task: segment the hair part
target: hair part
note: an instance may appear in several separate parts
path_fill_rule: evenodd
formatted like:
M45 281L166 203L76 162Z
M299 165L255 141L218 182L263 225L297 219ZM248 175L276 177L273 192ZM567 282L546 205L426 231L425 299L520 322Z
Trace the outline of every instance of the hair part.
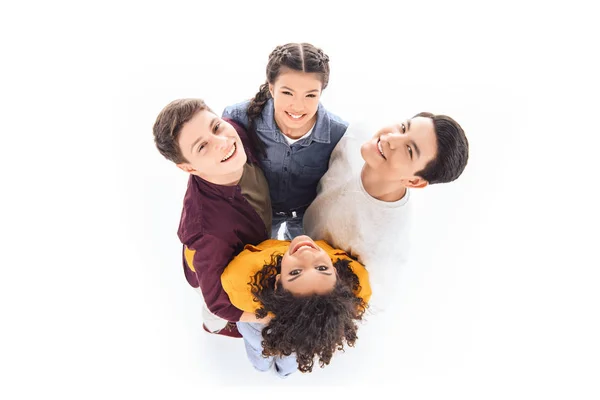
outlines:
M414 174L420 176L430 184L443 183L451 182L457 179L462 173L467 165L469 153L469 144L463 129L455 120L448 116L444 115L437 115L427 112L421 112L413 117L423 117L432 119L436 138L437 150L435 158L428 163L423 169Z
M180 147L178 141L179 136L184 125L188 122L198 113L203 110L212 111L205 103L202 99L187 98L175 100L164 107L157 117L153 129L154 141L159 152L167 159L177 164L189 162L183 155Z
M276 283L276 276L281 272L281 263L283 256L279 254L273 254L270 262L254 275L249 283L255 300L262 305L256 312L257 319L265 317L269 311L276 315L262 331L263 356L288 356L295 352L299 371L304 372L311 372L316 358L321 368L329 364L333 354L336 350L344 351L344 344L353 347L357 338L357 321L361 319L368 306L363 299L355 295L360 289L359 279L350 267L351 260L337 259L333 264L338 274L338 279L332 291L324 295L297 296Z

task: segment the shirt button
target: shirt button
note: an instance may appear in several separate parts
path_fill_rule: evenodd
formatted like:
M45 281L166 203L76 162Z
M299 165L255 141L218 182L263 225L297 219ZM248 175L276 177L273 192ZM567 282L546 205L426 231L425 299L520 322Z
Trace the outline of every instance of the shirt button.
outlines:
M284 171L287 171L288 170L287 167L284 167Z

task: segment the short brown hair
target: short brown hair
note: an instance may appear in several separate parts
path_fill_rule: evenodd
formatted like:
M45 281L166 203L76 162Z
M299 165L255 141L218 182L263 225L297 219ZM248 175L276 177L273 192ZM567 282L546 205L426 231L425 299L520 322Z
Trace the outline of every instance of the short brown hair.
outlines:
M173 101L166 106L158 115L153 128L154 141L159 152L167 159L177 164L181 163L188 162L182 153L178 143L178 137L184 125L200 111L205 110L212 111L205 103L202 99L179 99Z

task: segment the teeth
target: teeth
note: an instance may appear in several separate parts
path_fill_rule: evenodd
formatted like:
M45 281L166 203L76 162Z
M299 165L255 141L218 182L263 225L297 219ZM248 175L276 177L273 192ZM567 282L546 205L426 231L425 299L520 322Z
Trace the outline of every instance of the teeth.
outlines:
M303 248L310 248L312 249L313 247L309 245L302 245L304 246L300 246L297 250L299 250Z
M222 160L222 162L225 161L231 157L234 153L236 149L236 144L234 143L231 150L230 151Z
M292 114L288 112L288 115L295 119L298 119L302 117L303 115L304 114L295 115L297 114Z
M378 140L377 145L379 151L383 158L384 157L385 159L385 156L384 156L382 147L381 142L382 141Z

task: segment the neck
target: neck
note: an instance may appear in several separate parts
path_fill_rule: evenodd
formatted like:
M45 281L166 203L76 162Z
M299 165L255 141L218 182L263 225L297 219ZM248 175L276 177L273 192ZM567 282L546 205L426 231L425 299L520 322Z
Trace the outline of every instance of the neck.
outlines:
M361 173L361 178L363 186L369 195L379 200L387 202L392 202L400 200L405 196L407 187L403 185L401 180L393 180L385 179L379 174L365 163Z
M275 121L278 127L283 134L288 137L292 139L298 139L304 135L313 127L316 122L317 115L316 114L300 128L290 128L283 123L276 115L275 117Z
M205 176L198 173L192 173L207 181L216 185L227 186L234 186L238 184L243 174L244 168L242 168L239 170L226 175L214 176Z

